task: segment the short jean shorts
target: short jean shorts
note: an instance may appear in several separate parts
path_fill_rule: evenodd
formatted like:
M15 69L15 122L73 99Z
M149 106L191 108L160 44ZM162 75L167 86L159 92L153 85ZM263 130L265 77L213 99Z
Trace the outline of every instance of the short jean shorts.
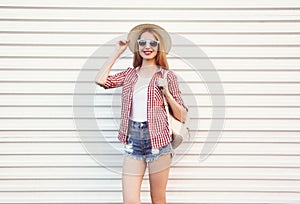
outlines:
M148 163L149 162L153 161L159 158L159 156L167 154L171 154L171 158L172 157L174 156L174 152L170 143L162 147L156 148L152 148L151 146L148 126L147 122L137 122L130 120L129 121L129 127L128 132L127 143L124 147L124 155L130 157L134 159L143 160Z

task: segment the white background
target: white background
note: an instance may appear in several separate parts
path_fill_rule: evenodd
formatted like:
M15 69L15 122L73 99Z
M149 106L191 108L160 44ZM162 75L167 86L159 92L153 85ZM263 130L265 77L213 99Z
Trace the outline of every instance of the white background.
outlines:
M73 120L73 95L75 82L83 65L96 49L114 38L127 32L134 26L140 23L156 23L172 33L181 35L193 42L206 53L218 72L223 84L226 101L226 121L221 139L212 155L202 163L198 161L200 151L210 130L211 116L213 107L203 81L195 78L193 72L186 70L187 65L174 57L169 60L172 69L186 80L194 92L198 104L186 104L196 107L199 114L193 116L193 120L199 121L199 127L193 130L192 148L181 160L172 167L167 191L168 203L254 203L300 203L300 65L300 2L291 0L264 0L242 1L227 0L197 1L188 0L182 1L91 1L81 0L65 1L51 0L39 1L1 0L0 5L0 166L0 203L121 203L121 175L102 167L89 156L80 143ZM112 123L114 116L108 107L111 103L111 96L97 86L95 114L109 138L117 144L117 128ZM141 197L143 202L150 203L148 177L143 182ZM131 65L131 60L124 59L114 71L121 70ZM91 141L97 141L98 131L90 129ZM118 154L112 154L110 158L118 157ZM202 72L208 71L204 66Z

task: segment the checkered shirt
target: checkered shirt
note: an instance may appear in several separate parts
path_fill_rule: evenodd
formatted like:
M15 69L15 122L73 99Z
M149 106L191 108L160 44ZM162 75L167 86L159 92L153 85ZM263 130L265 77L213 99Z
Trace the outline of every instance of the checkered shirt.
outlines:
M147 109L147 119L150 137L151 145L154 148L162 147L168 144L172 141L172 137L169 132L168 121L166 111L164 105L162 92L158 86L156 82L158 78L162 78L166 70L160 67L159 69L152 78L149 84L148 90ZM105 84L101 86L106 89L119 87L122 86L122 99L121 118L121 122L118 135L118 139L125 144L127 143L127 137L129 121L132 104L132 100L135 83L137 82L138 77L137 73L137 69L130 67L123 71L113 75L109 75ZM169 90L171 94L174 98L176 102L188 110L184 103L181 96L176 75L170 70L167 75L168 85Z

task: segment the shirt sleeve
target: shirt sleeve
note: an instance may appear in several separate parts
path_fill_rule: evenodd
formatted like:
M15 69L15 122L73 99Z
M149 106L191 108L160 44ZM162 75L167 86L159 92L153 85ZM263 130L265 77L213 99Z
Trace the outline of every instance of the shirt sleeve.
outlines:
M121 72L117 73L113 75L110 75L108 76L104 85L99 85L102 87L106 89L115 88L122 86L125 78L127 74L131 69L130 67L125 70Z
M168 88L171 94L177 103L179 104L187 110L185 111L188 111L188 107L185 105L183 100L181 96L181 92L179 88L177 77L174 73L173 71L169 71L167 75L168 84Z

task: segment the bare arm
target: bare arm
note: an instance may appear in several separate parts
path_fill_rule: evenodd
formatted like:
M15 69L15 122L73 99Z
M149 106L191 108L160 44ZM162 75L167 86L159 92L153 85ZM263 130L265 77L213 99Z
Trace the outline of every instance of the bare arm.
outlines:
M182 122L184 122L186 118L187 114L187 113L186 109L176 102L172 95L167 88L166 89L165 87L163 91L168 103L170 106L172 110L174 117L178 120Z
M167 79L159 78L158 81L158 86L160 86L165 97L173 113L173 116L178 120L182 122L184 122L186 119L187 114L187 110L185 106L184 107L183 102L181 98L179 88L177 83L177 79L174 74L174 76L171 78L173 79L171 89L173 90L170 92L169 88L168 81ZM176 100L171 93L172 92L174 93L178 101L176 101ZM181 104L182 102L182 106Z
M116 48L111 55L106 61L101 68L99 72L96 77L95 82L96 84L103 85L105 84L108 76L110 72L113 65L119 57L126 49L128 47L129 41L123 40L122 40L117 43L117 47Z

